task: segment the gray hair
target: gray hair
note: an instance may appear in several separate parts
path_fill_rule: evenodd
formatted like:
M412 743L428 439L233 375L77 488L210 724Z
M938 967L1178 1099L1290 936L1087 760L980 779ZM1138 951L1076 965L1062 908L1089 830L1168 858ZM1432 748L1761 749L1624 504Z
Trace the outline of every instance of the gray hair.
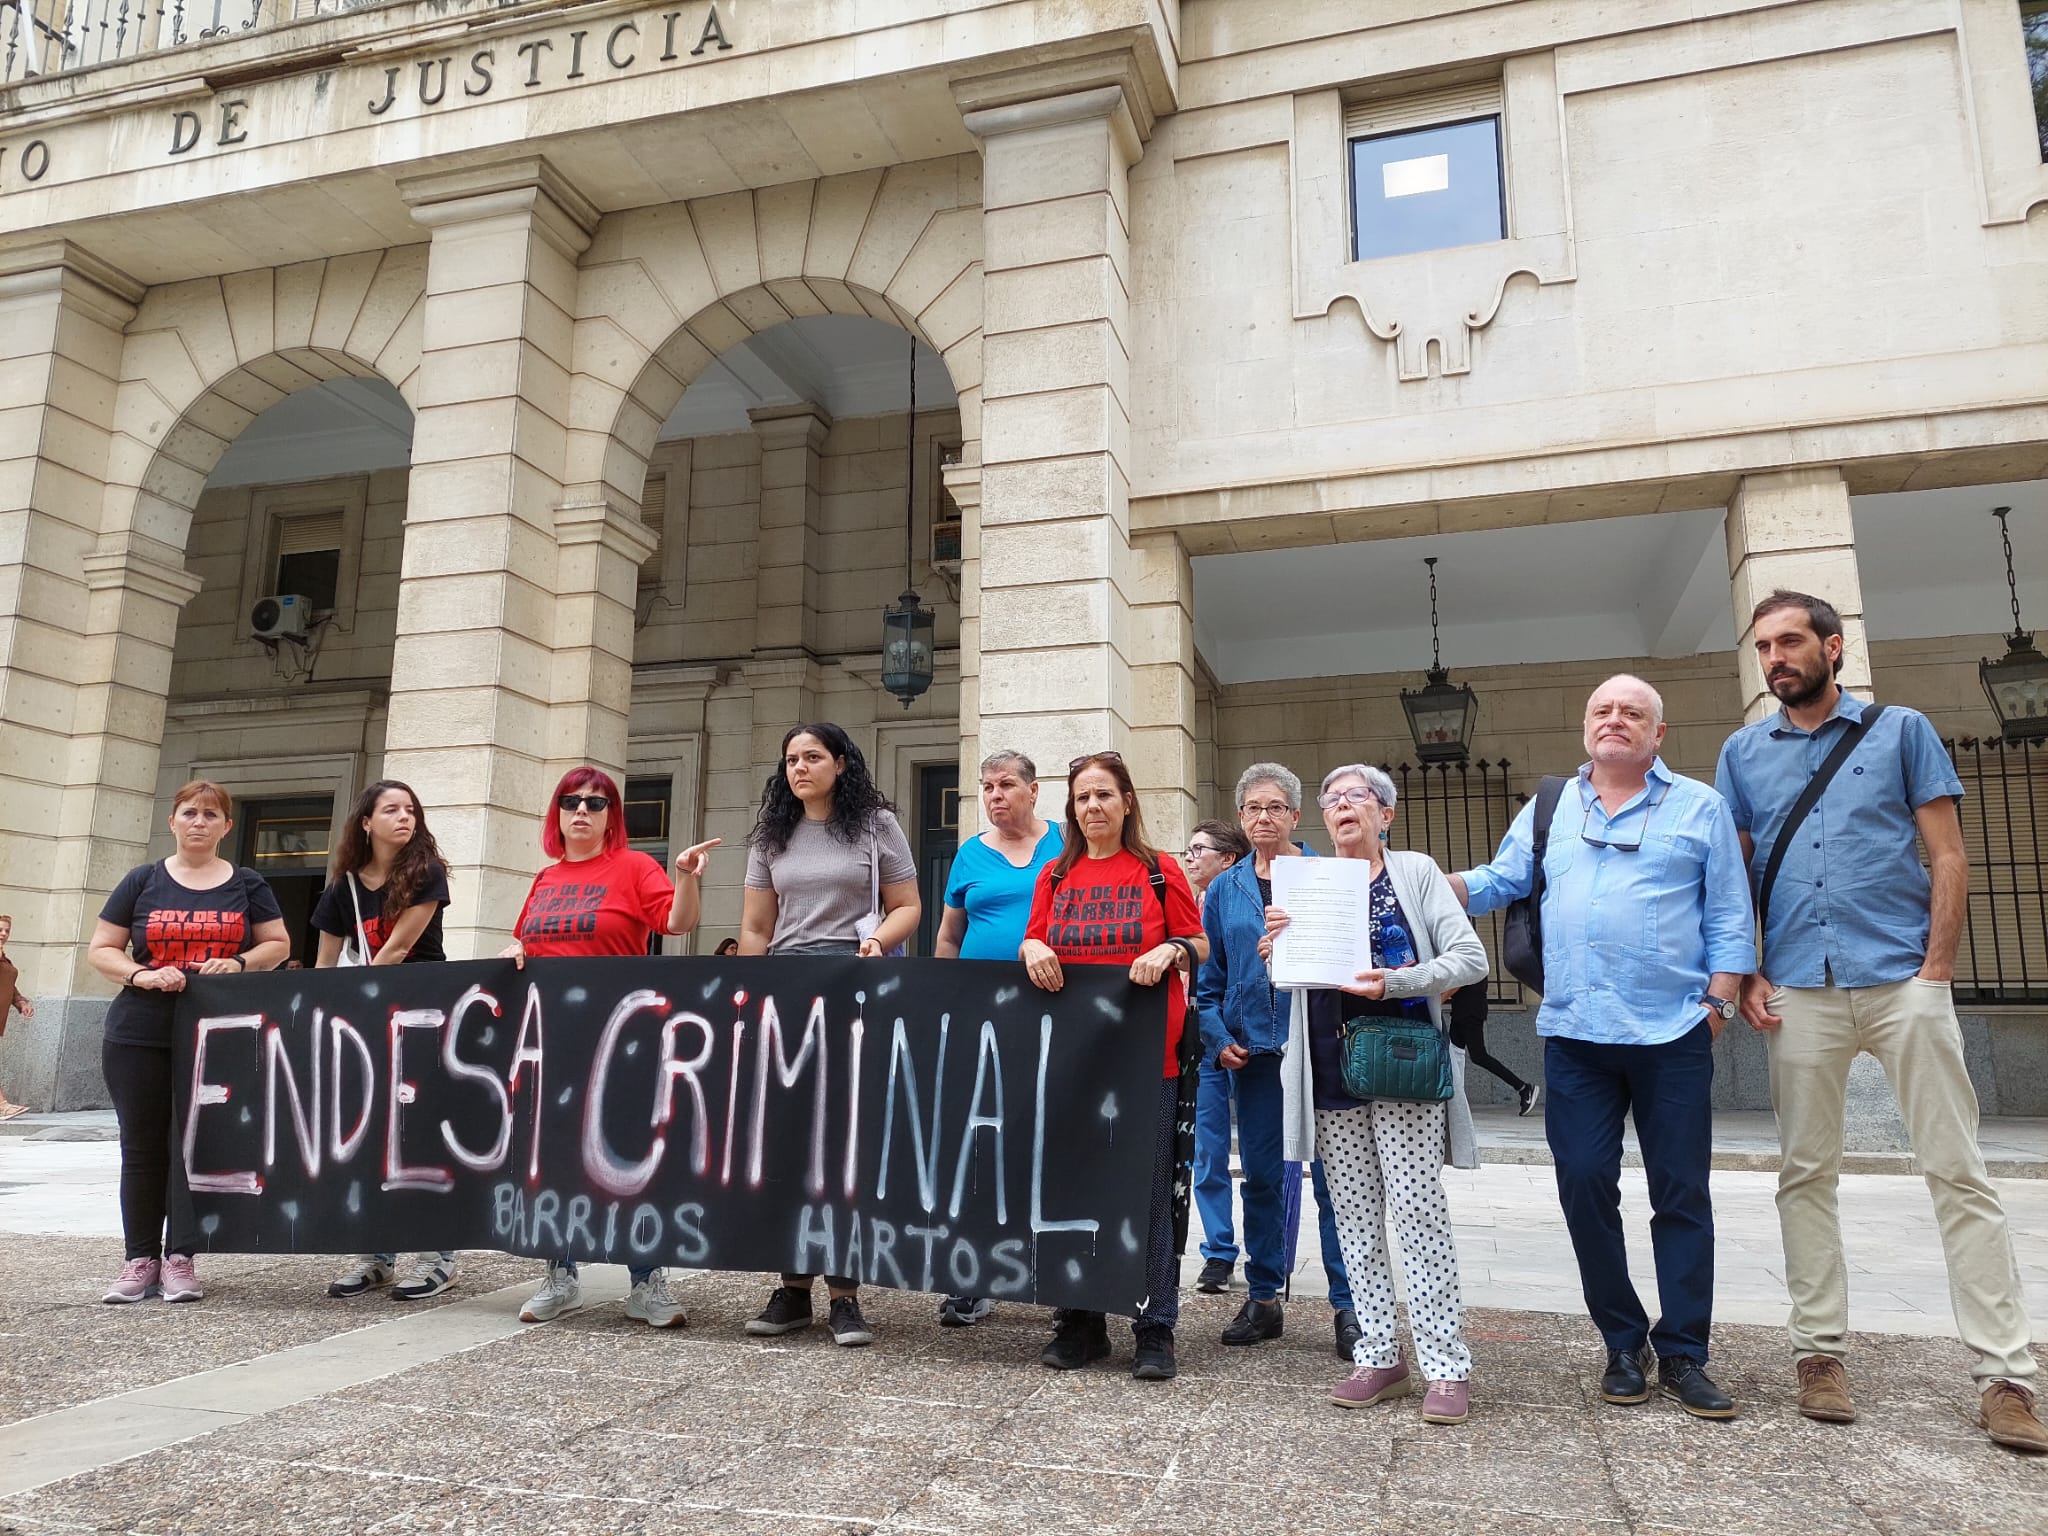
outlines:
M1241 775L1235 788L1235 804L1242 809L1248 790L1261 783L1271 783L1282 791L1290 808L1298 811L1301 807L1302 785L1300 777L1284 766L1273 762L1259 762L1251 765Z
M1391 777L1383 769L1369 765L1357 763L1342 765L1330 771L1322 781L1320 793L1327 793L1335 782L1348 777L1359 777L1384 808L1391 810L1395 808L1397 800L1397 790Z
M1038 776L1035 764L1029 756L1018 750L999 750L986 756L979 765L979 775L984 777L993 770L1007 764L1015 764L1020 775L1027 783L1037 783Z
M1665 717L1665 707L1660 693L1645 680L1632 674L1623 673L1614 675L1603 681L1588 699L1587 707L1590 712L1592 700L1599 692L1617 683L1633 684L1648 695L1651 705L1653 726L1663 724Z

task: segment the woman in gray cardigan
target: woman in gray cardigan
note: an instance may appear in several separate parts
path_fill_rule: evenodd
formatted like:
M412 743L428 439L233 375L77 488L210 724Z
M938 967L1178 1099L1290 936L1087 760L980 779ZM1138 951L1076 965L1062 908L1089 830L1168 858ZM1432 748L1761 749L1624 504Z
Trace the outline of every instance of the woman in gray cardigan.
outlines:
M1441 993L1485 977L1486 954L1440 868L1424 853L1385 851L1385 834L1393 818L1397 792L1388 774L1356 763L1333 770L1323 781L1319 802L1338 857L1366 860L1371 867L1370 945L1375 964L1352 988L1295 991L1282 1069L1284 1152L1289 1160L1322 1157L1334 1204L1339 1238L1363 1335L1354 1350L1354 1371L1332 1390L1333 1401L1347 1407L1367 1406L1410 1393L1414 1386L1395 1332L1395 1294L1385 1228L1389 1215L1401 1241L1412 1334L1427 1385L1421 1415L1427 1423L1456 1424L1468 1416L1471 1355L1462 1338L1456 1253L1441 1169L1446 1157L1462 1166L1476 1165L1476 1142L1463 1092L1462 1052L1451 1051L1455 1095L1449 1102L1359 1101L1347 1095L1341 1073L1341 1027L1344 1019L1362 1016L1427 1018L1441 1031ZM1288 916L1271 908L1264 954Z

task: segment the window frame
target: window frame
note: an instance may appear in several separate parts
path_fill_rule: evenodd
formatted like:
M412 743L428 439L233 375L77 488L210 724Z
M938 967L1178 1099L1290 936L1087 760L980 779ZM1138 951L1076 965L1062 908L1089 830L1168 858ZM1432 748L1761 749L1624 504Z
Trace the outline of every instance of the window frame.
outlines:
M1349 260L1357 263L1426 255L1432 252L1501 243L1511 239L1508 187L1505 111L1497 105L1491 110L1482 110L1455 118L1403 124L1365 132L1355 132L1347 121L1343 150L1349 219ZM1360 248L1362 226L1357 145L1492 122L1498 234L1489 239L1423 246L1410 250L1363 255Z

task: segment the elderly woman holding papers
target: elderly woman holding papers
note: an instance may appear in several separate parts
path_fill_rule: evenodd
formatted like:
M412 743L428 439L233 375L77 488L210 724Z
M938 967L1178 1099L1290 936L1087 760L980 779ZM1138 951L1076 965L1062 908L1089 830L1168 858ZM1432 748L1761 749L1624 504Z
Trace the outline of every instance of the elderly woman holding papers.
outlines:
M1331 1391L1337 1405L1360 1408L1412 1392L1413 1383L1395 1332L1395 1297L1385 1227L1389 1214L1401 1242L1413 1339L1428 1384L1421 1415L1427 1423L1455 1424L1468 1415L1471 1354L1462 1338L1456 1252L1440 1170L1448 1149L1458 1166L1477 1166L1476 1145L1462 1091L1461 1063L1444 1036L1439 999L1446 989L1479 981L1486 971L1485 952L1443 874L1428 855L1384 849L1396 802L1396 787L1381 769L1349 764L1327 775L1318 800L1337 860L1274 860L1274 902L1262 947L1271 957L1275 985L1292 988L1291 1025L1282 1066L1285 1155L1290 1159L1322 1158L1335 1205L1339 1238L1362 1330L1351 1375ZM1299 933L1290 933L1289 900L1301 904Z

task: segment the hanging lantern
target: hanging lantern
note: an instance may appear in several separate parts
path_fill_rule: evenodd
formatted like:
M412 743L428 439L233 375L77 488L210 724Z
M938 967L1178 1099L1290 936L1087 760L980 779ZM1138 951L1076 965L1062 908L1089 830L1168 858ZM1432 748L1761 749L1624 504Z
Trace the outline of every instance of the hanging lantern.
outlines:
M1980 680L1997 718L2002 738L2009 743L2048 739L2048 659L2034 644L2034 636L2023 629L2014 566L2013 551L2007 524L2010 507L1998 507L1993 514L1999 519L2014 628L2007 638L2008 652L2000 660L1981 659Z
M1428 671L1426 686L1418 690L1402 690L1400 697L1418 756L1422 762L1463 762L1468 758L1478 705L1476 694L1468 685L1453 685L1440 661L1435 567L1437 557L1424 559L1429 571L1432 637L1432 665Z
M883 668L881 678L883 688L901 700L906 709L931 686L934 675L933 659L935 622L933 610L922 605L918 592L907 589L899 598L897 604L884 612Z

